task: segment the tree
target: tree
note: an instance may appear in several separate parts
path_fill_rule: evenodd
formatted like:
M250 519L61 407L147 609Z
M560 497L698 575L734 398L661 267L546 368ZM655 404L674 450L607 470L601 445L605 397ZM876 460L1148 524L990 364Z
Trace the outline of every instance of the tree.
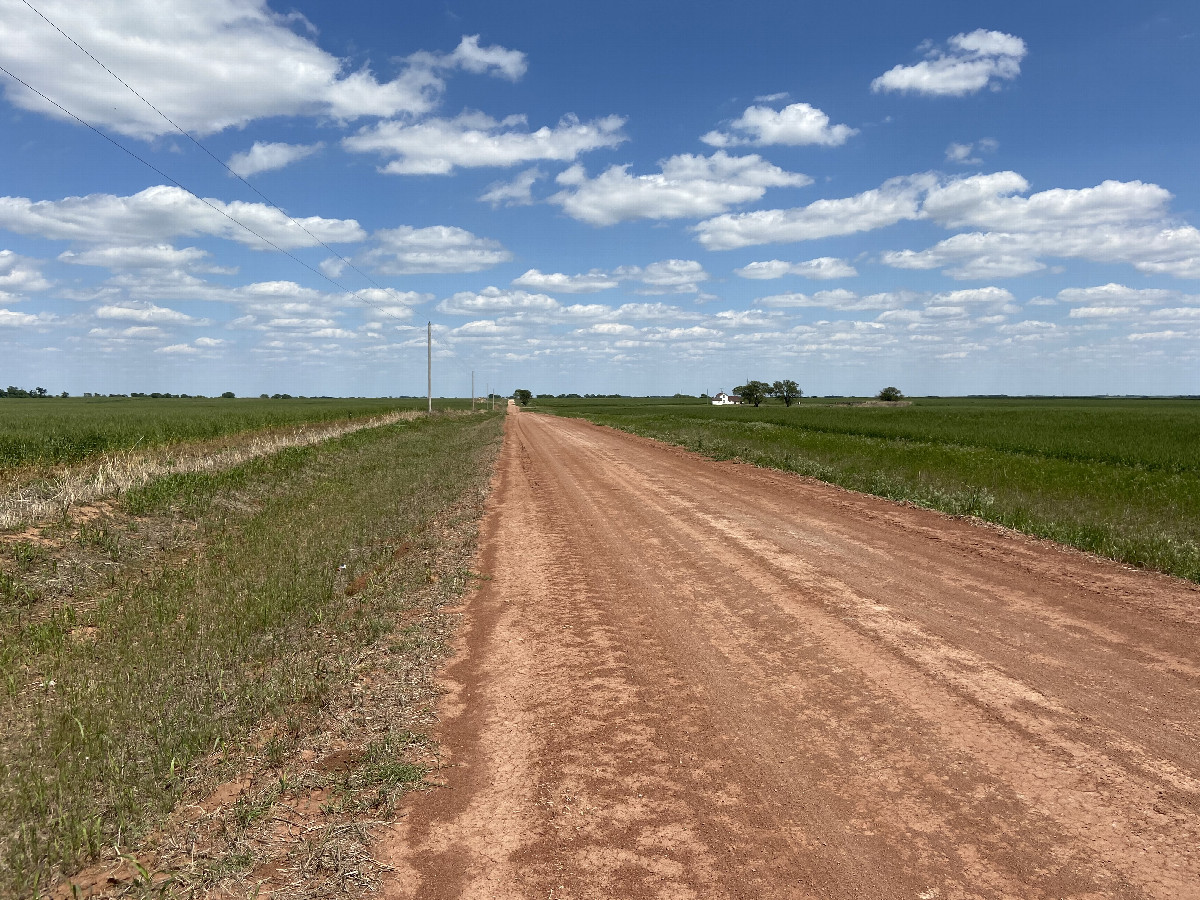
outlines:
M219 396L224 399L232 399L236 396L234 392L230 391L226 391Z
M514 391L513 398L522 406L526 406L531 401L533 396L531 391L526 389L518 389Z
M770 394L783 400L783 401L788 408L792 402L802 396L802 391L796 381L788 379L775 381L771 387Z
M904 396L898 388L893 386L888 386L881 390L877 396L878 401L893 402L903 399Z
M761 403L771 392L771 385L759 380L751 380L747 384L740 386L734 388L734 393L741 396L743 402L749 401L757 408Z

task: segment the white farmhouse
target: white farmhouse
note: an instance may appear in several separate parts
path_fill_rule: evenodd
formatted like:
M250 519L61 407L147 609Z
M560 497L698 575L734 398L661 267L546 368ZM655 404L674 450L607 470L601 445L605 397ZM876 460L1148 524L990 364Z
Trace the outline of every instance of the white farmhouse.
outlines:
M740 405L743 399L738 395L731 395L722 391L717 393L711 401L712 405Z

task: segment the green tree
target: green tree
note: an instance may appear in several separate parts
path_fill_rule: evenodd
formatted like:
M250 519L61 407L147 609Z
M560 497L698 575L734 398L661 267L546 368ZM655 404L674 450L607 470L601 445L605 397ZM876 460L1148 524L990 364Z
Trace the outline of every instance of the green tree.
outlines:
M734 388L734 393L741 396L743 402L751 402L757 408L761 403L771 392L771 385L765 382L758 380L751 380L746 384Z
M221 398L226 399L232 399L236 396L234 392L230 391L226 391L221 394Z
M527 406L533 397L532 392L527 389L518 389L514 391L513 397L520 406Z
M770 394L783 400L785 406L790 407L791 403L802 396L802 391L796 381L788 379L783 380L776 380L771 387Z
M898 388L893 386L888 386L881 390L877 396L878 401L893 402L903 399L904 396Z

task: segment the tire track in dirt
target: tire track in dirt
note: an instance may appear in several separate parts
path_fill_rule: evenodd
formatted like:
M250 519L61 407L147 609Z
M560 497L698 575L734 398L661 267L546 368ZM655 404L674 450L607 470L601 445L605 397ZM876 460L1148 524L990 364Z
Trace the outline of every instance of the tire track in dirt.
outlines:
M481 543L480 569L489 578L466 603L458 653L446 672L440 738L449 755L444 786L415 798L404 818L381 838L380 855L396 869L384 895L404 898L1055 897L1200 898L1200 589L1185 582L1133 570L1027 538L775 472L714 461L587 423L520 413L512 415Z

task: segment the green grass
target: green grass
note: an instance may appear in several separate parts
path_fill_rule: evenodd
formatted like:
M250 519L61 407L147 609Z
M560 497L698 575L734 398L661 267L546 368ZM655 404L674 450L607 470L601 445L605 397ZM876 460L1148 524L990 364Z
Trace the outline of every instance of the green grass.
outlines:
M428 584L423 554L434 553L442 537L432 523L456 516L466 492L482 492L500 427L500 415L436 417L360 431L318 445L284 451L223 472L165 478L125 497L126 515L184 517L195 534L187 555L141 561L99 586L99 595L44 608L14 571L31 550L14 551L0 602L0 749L0 894L30 895L56 871L70 871L117 843L127 846L173 806L199 761L217 758L265 721L302 720L321 706L360 648L388 638L409 591ZM382 793L419 781L418 770L395 757L395 746L369 748L370 777ZM414 547L401 577L384 591L349 598L340 586L345 578L393 567L400 542ZM88 552L119 555L120 543L91 525ZM463 587L465 572L438 584L448 592ZM147 532L146 519L131 520L135 536ZM267 758L285 753L286 746L266 746Z
M1200 400L1022 399L945 399L916 400L910 407L862 407L807 400L788 409L780 405L720 408L698 402L589 400L537 401L537 408L594 421L683 446L718 459L735 459L815 477L845 487L962 515L970 515L1132 564L1200 581Z
M368 417L402 409L425 409L424 400L354 399L292 399L288 400L230 399L56 398L52 399L0 399L0 469L41 464L76 463L101 453L213 439L250 430ZM436 409L469 408L469 400L435 400Z

